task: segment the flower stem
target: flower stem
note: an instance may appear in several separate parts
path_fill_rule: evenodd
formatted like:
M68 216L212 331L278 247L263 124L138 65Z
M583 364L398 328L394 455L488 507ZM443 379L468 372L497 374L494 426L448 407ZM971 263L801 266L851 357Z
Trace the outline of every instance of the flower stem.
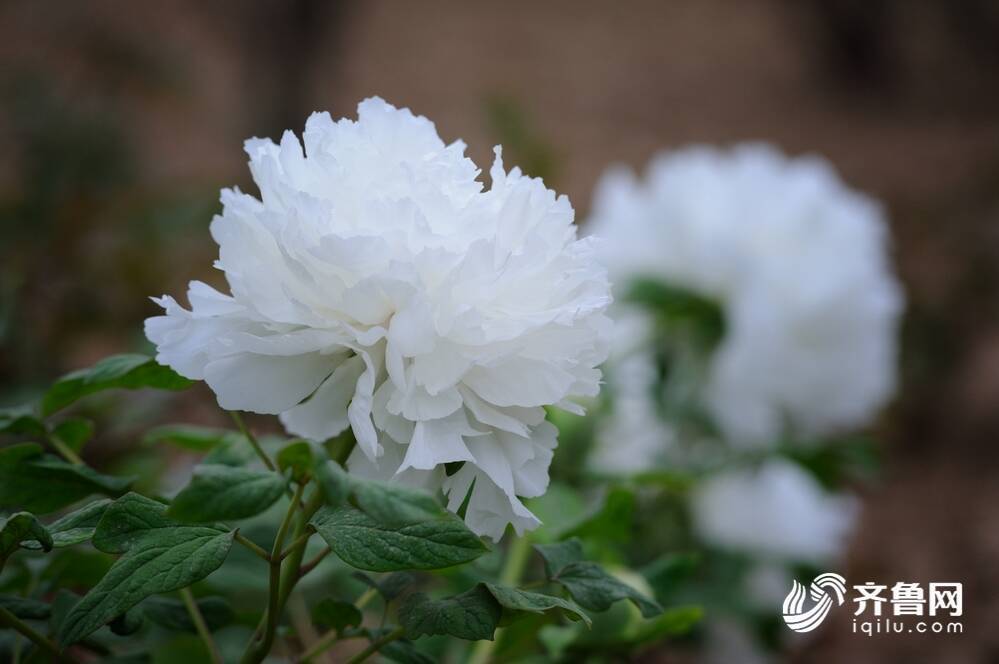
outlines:
M307 562L300 567L299 574L300 579L310 572L324 559L331 553L331 547L326 546L308 562Z
M80 457L63 441L57 436L51 433L50 432L47 436L48 441L57 452L67 461L72 464L77 466L84 465L84 463Z
M261 662L271 650L278 624L282 607L281 594L282 562L281 554L288 531L300 504L305 485L300 483L296 489L276 535L269 558L269 574L268 605L263 619L263 623L256 631L241 661L245 664Z
M525 535L521 537L515 537L511 542L507 551L507 556L498 581L503 585L516 587L519 583L530 557L531 549L531 539ZM481 640L476 643L468 660L468 664L486 664L492 660L492 656L504 632L504 628L500 628L495 631L492 640Z
M0 624L13 629L21 634L34 643L42 650L46 652L52 661L74 661L69 656L63 653L47 638L22 621L5 608L0 607Z
M394 630L375 640L364 650L348 660L346 664L359 664L364 661L369 657L377 652L384 646L403 637L406 631L401 627L399 627Z
M184 588L180 590L180 595L200 637L203 641L208 651L211 660L213 664L222 664L222 659L202 614L189 588Z
M237 427L240 431L247 439L260 459L269 470L276 471L277 467L263 449L256 437L252 433L245 424L240 414L236 411L229 411L232 418Z
M235 535L235 540L241 544L263 560L269 563L271 562L271 557L268 552L247 538L237 531Z

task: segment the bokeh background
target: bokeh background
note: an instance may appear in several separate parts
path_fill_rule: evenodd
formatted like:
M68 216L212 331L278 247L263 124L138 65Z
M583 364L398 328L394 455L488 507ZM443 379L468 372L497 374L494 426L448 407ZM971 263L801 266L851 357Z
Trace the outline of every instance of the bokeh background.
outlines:
M472 159L488 164L493 144L504 143L506 159L568 194L584 220L593 183L610 162L640 167L659 149L701 142L772 141L790 153L826 154L849 184L883 199L891 216L896 266L908 292L900 395L879 426L883 460L880 483L862 487L864 512L843 572L852 581L964 581L965 634L867 638L850 632L848 612L836 612L818 636L790 649L791 662L910 661L989 662L999 655L999 534L999 288L999 2L988 0L810 0L460 3L279 1L134 3L102 1L0 4L0 406L16 403L58 375L114 352L142 349L141 320L156 311L146 296L180 292L192 277L223 285L208 267L216 250L206 231L222 185L253 189L241 149L242 139L300 129L313 109L352 116L358 100L374 94L434 119L444 140L465 139ZM208 392L196 390L181 397L131 396L127 413L106 424L89 452L97 465L114 463L134 445L134 426L152 419L221 423ZM669 647L646 654L646 661L672 661Z

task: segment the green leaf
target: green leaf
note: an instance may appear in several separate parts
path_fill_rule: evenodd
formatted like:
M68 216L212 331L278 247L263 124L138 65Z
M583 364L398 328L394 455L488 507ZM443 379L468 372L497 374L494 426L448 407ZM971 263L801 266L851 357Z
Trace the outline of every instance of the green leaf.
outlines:
M682 635L687 633L704 618L704 609L699 606L682 606L665 610L662 614L650 620L638 625L630 640L634 643L657 641L665 637Z
M196 633L197 630L184 603L180 600L162 597L151 597L143 602L141 606L146 618L150 621L169 630ZM235 613L227 601L221 597L212 596L197 599L196 604L205 621L209 631L215 631L231 623L235 617Z
M394 572L379 580L374 579L362 572L356 572L352 575L377 591L383 598L386 602L390 602L400 595L411 585L416 581L416 576L408 572Z
M102 360L90 368L72 372L59 379L45 394L42 399L42 414L47 416L73 403L84 396L103 390L118 388L130 389L151 388L170 390L183 390L194 383L190 380L181 376L168 367L160 365L152 358L142 355L131 354L112 356Z
M206 452L215 448L234 436L243 439L238 433L223 429L205 427L183 424L171 424L157 427L150 430L144 435L142 441L144 445L170 444L186 450L198 452Z
M43 602L31 599L8 595L0 595L0 608L5 609L17 617L26 620L44 620L49 618L51 614L51 607L47 604Z
M437 502L433 497L426 493L409 487L374 481L353 480L352 485L353 494L359 509L377 522L390 525L400 525L423 522L429 519L443 518L449 514Z
M423 593L414 593L406 597L400 606L398 612L400 622L405 627L408 638L414 639L424 635L447 635L471 641L487 639L492 641L494 632L502 616L503 610L496 598L481 584L456 596L438 600L432 599Z
M461 520L439 507L432 513L423 512L420 519L405 521L393 517L390 522L380 522L368 514L350 506L343 506L335 509L323 508L313 519L314 526L336 555L349 565L362 570L381 572L418 569L422 570L445 568L475 559L487 550L482 541L468 529ZM397 516L404 512L410 516L408 507L403 507Z
M282 496L286 487L286 480L279 474L266 470L258 470L222 465L200 465L195 468L192 480L174 499L168 511L170 517L187 522L205 522L249 518L266 510Z
M625 543L631 540L633 517L635 509L635 496L631 490L621 487L615 487L609 492L598 510L580 521L562 534L563 538L578 536L587 541L600 540L616 543Z
M538 544L534 545L535 550L540 554L544 561L547 575L551 579L561 570L573 563L585 560L581 540L574 538L566 541L550 544Z
M412 642L404 639L400 639L386 644L380 649L379 653L384 659L401 664L434 664L438 661L419 651ZM363 631L370 641L374 641L390 632L389 627L379 629L368 629Z
M40 438L46 436L46 429L44 423L36 416L32 407L27 405L10 408L0 409L0 433L35 436Z
M637 606L644 617L649 618L661 614L664 609L656 602L647 598L639 591L613 577L595 562L577 562L569 565L562 569L552 579L565 587L576 601L584 607L596 611L605 611L615 602L622 599L629 599Z
M51 550L53 545L52 538L47 529L39 522L35 516L27 512L19 512L8 517L0 519L0 570L9 556L20 547L22 542L33 540L38 542L40 548L47 552Z
M361 611L351 603L325 598L319 602L313 610L312 617L314 622L328 629L333 629L339 632L348 627L359 627L364 619Z
M656 278L640 278L632 281L623 299L640 305L656 313L664 320L670 323L687 325L698 334L702 341L710 347L722 339L725 332L725 319L721 307L715 302L690 291L674 287Z
M488 583L484 585L501 606L509 613L514 613L513 617L522 612L541 614L554 609L561 610L564 615L573 620L581 620L588 626L592 623L588 615L574 602L556 597L498 585Z
M91 538L98 523L108 506L114 502L109 499L102 499L89 504L80 509L70 513L54 522L47 527L53 541L53 547L60 548L74 545L87 541ZM38 549L42 547L37 543L24 543L25 548Z
M281 449L276 456L277 465L283 474L290 470L293 479L300 482L306 481L311 475L313 466L315 462L312 444L304 440L290 442Z
M70 612L61 625L59 640L64 646L76 642L152 595L171 592L188 586L206 577L222 565L231 547L234 535L220 526L186 525L173 522L166 517L166 506L136 494L127 494L107 508L96 529L93 539L94 546L108 553L123 553L110 570Z
M95 427L92 421L82 418L70 418L62 422L53 429L52 435L60 440L75 452L80 452L84 446L93 436L95 431Z
M327 507L338 507L347 500L351 490L351 484L350 477L342 467L334 461L323 458L317 456L316 464L313 470L315 479L323 493Z
M109 627L112 633L119 636L129 636L135 633L143 626L144 620L144 615L140 609L134 608L123 613L116 617L109 623Z
M23 443L0 449L0 508L17 506L37 514L46 514L67 506L93 494L104 494L116 497L127 491L134 478L119 478L100 474L87 466L70 464L56 457L43 454L41 447L35 443Z
M546 572L549 579L562 585L581 606L594 611L606 611L614 602L624 599L629 599L638 607L644 617L648 618L661 614L663 610L659 604L647 598L637 590L615 578L596 563L584 561L581 541L575 538L558 544L534 545L536 549L545 561Z

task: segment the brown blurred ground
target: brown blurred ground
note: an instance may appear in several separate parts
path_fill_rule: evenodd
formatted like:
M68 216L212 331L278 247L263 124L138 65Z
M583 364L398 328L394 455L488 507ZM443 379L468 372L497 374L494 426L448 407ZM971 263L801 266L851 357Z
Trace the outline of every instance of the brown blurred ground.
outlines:
M543 145L522 148L585 215L591 186L607 163L619 161L639 167L658 149L692 142L773 141L789 152L816 151L828 156L850 184L884 198L892 217L898 267L909 293L903 396L882 427L887 449L885 484L868 492L864 517L844 573L852 582L956 580L965 582L965 635L868 639L851 633L845 611L794 657L800 662L999 661L999 551L999 488L994 438L999 425L999 2L748 1L435 3L203 2L173 0L149 5L122 2L8 3L0 6L0 57L5 81L30 76L64 104L62 112L103 118L134 153L119 187L103 197L71 191L69 208L55 211L52 234L27 240L4 224L3 262L22 266L17 314L0 351L0 381L39 380L135 342L142 317L154 311L141 297L181 289L188 278L210 276L207 225L218 186L248 183L240 146L244 137L300 128L309 110L351 115L357 101L374 93L433 118L447 141L461 136L481 166L505 129L496 120L497 103L513 108ZM8 115L0 123L0 195L14 201L27 188L23 128ZM150 235L133 213L153 207L164 192L208 201L208 205L160 235ZM10 350L20 333L49 351L36 362ZM4 109L15 107L22 87L5 92ZM82 297L97 303L69 318Z

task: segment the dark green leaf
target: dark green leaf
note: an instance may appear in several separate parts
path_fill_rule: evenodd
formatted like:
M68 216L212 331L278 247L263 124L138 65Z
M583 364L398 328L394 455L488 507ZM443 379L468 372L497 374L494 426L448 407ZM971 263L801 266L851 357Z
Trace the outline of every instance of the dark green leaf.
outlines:
M31 599L7 595L0 595L0 608L5 609L17 617L26 620L44 620L49 618L51 614L51 607L46 603Z
M186 587L206 577L223 563L231 547L234 534L219 526L185 525L173 522L166 517L166 506L136 494L128 494L107 508L96 529L93 539L94 546L106 552L124 554L112 567L108 573L72 610L61 625L59 642L66 645L76 642L152 595L170 592Z
M561 610L568 617L573 620L581 620L587 624L591 624L590 619L580 607L573 602L556 597L493 584L488 583L483 584L497 601L503 609L514 614L522 612L541 614L553 609Z
M629 599L638 607L644 617L649 618L661 614L663 610L658 603L647 598L637 590L613 577L595 562L576 562L568 565L560 570L551 578L565 587L576 601L584 607L596 611L605 611L615 602L622 599Z
M660 615L639 625L631 639L633 643L657 641L668 636L676 636L688 633L693 627L703 619L704 611L700 606L684 606L667 609Z
M138 631L142 626L144 622L144 617L141 609L133 608L114 618L109 624L109 628L115 635L122 636L128 636Z
M151 597L142 603L141 607L147 619L156 624L169 630L196 633L196 628L184 603L180 600L162 597ZM211 596L197 599L196 604L205 621L209 631L215 631L231 623L235 616L234 611L224 598Z
M328 629L333 629L339 632L348 627L359 627L363 619L361 611L351 603L326 598L320 601L313 610L312 615L314 622Z
M542 557L544 561L547 575L551 579L561 570L572 563L583 561L584 557L581 540L574 538L566 541L550 544L537 544L533 546Z
M62 422L54 428L52 435L60 440L75 452L80 452L86 443L93 437L95 429L93 421L81 418L71 418Z
M447 635L471 641L487 639L491 640L502 615L503 610L496 598L481 584L470 590L455 596L439 600L431 599L423 593L413 593L405 598L399 608L399 619L406 631L408 638L414 639L424 635Z
M0 433L33 436L41 438L46 435L46 429L44 423L36 416L32 407L27 405L13 408L0 409Z
M56 457L43 454L40 446L34 443L24 443L0 449L0 508L17 506L34 513L43 514L58 510L92 494L121 495L131 484L134 478L119 478L100 474L86 466L69 464Z
M398 597L402 592L416 581L416 577L412 574L408 572L394 572L378 580L376 580L361 572L355 572L353 576L376 590L383 598L387 602L391 601Z
M346 563L359 569L381 572L416 569L439 569L470 561L483 554L487 549L478 537L468 530L462 521L438 507L435 514L424 512L419 520L404 522L394 519L388 523L380 522L368 514L349 506L333 509L324 507L313 519L314 526L333 551ZM388 511L387 506L381 506L383 513Z
M97 524L108 506L113 502L109 499L102 499L89 504L80 509L68 514L47 526L48 530L52 537L54 548L60 548L74 545L87 541L92 537ZM26 542L23 546L27 548L38 549L42 547L37 543Z
M277 501L284 493L286 481L280 474L266 470L258 470L222 465L200 465L195 468L191 483L175 497L168 511L170 517L187 522L205 522L247 518L263 512Z
M47 529L39 522L35 516L27 512L20 512L5 518L0 517L0 570L9 556L20 547L22 542L31 541L36 541L44 551L50 551L53 545L52 538Z
M102 360L90 368L73 372L61 378L47 391L42 400L42 413L47 416L71 404L84 396L107 389L122 388L129 389L152 388L171 390L182 390L194 384L168 367L160 365L152 358L142 355L117 355Z
M387 660L401 664L435 664L436 660L421 652L410 642L406 641L394 641L382 647L379 653Z
M182 424L172 424L157 427L148 431L143 437L142 443L146 445L169 444L185 449L197 452L208 452L233 436L241 438L239 434L229 430Z
M630 599L646 618L661 614L663 610L659 604L647 598L635 589L612 576L596 563L583 561L582 541L574 538L560 543L534 546L544 560L548 578L563 585L577 602L584 607L596 611L605 611L615 602L622 599Z

